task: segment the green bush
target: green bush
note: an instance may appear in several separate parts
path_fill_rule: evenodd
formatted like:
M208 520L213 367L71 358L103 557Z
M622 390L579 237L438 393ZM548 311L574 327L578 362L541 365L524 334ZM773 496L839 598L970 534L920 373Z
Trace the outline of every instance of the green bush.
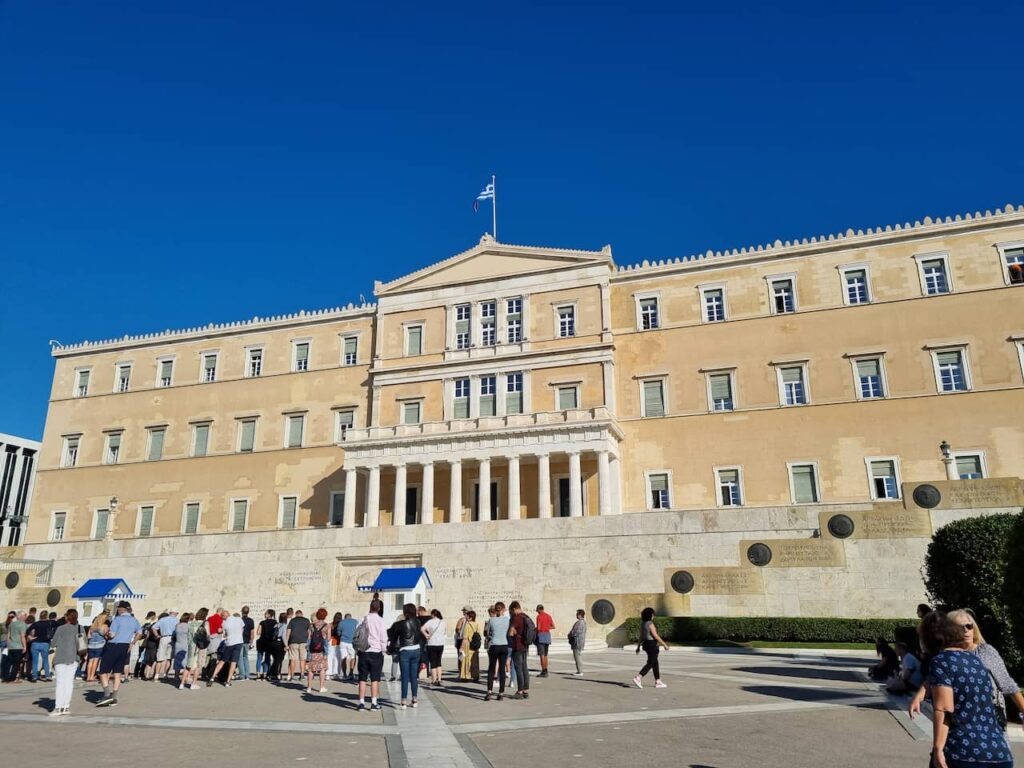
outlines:
M655 617L655 625L664 640L678 642L702 642L720 640L739 642L753 641L855 643L873 643L878 635L893 641L897 634L915 626L917 621L910 619L870 619L779 617ZM623 626L629 643L637 643L640 632L640 620L634 617L626 620Z
M985 639L999 650L1008 667L1018 670L1022 667L1021 649L1016 640L1010 610L1005 599L1006 589L1020 588L1020 581L1006 583L1009 555L1009 542L1021 515L999 514L957 520L937 530L928 548L924 567L926 587L935 606L943 609L968 608L974 612Z
M1003 587L1003 601L1006 607L1012 628L1024 629L1024 513L1017 515L1007 541L1007 564ZM1015 672L1024 673L1023 664L1019 662ZM1018 647L1019 651L1024 652L1024 647Z

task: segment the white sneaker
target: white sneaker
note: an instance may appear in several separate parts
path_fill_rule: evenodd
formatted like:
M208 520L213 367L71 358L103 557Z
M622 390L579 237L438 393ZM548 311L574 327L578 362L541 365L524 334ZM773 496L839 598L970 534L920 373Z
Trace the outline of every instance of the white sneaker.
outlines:
M325 687L319 689L319 693L327 693L328 691L329 690Z
M655 688L663 689L668 687L665 683L660 680L657 680L655 684Z
M309 687L305 688L305 690L306 693L311 693L312 691L313 690Z
M636 675L632 680L633 683L639 688L643 688L642 681L639 675Z
M583 674L583 672L576 672L572 673L572 676L582 676Z

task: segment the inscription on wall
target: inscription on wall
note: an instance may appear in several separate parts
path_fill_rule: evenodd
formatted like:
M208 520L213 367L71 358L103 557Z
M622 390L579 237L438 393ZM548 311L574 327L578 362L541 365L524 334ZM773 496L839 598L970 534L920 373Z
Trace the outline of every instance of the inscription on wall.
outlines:
M841 541L834 539L765 539L762 543L768 544L772 551L772 559L765 567L771 568L800 567L836 567L845 565L845 550ZM747 549L753 544L758 543L757 540L743 540L740 545L740 559L745 562Z
M763 594L763 582L761 571L755 568L731 567L686 567L687 571L694 577L694 587L690 594L707 595L728 595ZM679 569L672 568L665 571L666 580L670 580L672 573Z
M971 480L937 481L930 483L939 490L942 499L936 509L976 509L1021 506L1024 502L1024 484L1018 478L991 478ZM916 485L907 483L903 485L908 507L915 507L911 496Z
M926 510L916 509L905 510L890 504L880 504L870 510L843 512L854 521L854 530L850 538L855 539L906 538L928 538L932 533L930 513ZM832 512L822 512L819 516L822 534L826 536L831 536L828 524Z

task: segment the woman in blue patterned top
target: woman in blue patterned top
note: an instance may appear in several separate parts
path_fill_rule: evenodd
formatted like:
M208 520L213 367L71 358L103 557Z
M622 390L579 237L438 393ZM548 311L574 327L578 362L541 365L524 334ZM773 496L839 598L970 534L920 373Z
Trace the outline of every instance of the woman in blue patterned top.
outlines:
M946 614L937 611L928 615L922 622L920 629L922 643L932 656L929 674L934 709L932 765L936 768L1012 768L1013 757L996 716L991 678L981 661L967 650L969 643L962 628Z

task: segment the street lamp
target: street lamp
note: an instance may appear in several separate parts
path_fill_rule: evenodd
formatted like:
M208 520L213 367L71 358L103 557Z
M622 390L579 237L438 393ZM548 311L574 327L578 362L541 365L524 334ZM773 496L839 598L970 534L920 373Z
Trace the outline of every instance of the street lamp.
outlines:
M955 459L952 454L951 447L947 440L943 440L939 447L945 469L946 476L947 480L958 480L959 478L955 466Z
M105 539L112 540L113 538L113 533L116 522L116 515L119 502L116 496L112 496L109 502L110 512L110 517L105 535Z

